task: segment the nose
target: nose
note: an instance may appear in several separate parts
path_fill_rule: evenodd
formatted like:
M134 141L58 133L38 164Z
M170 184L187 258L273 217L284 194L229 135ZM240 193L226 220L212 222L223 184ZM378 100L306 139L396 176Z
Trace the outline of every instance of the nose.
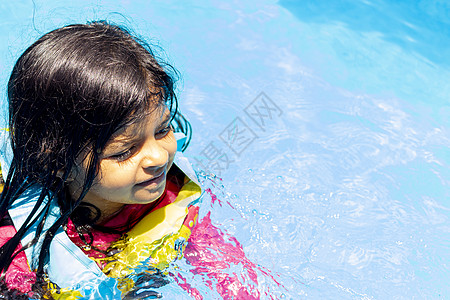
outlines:
M153 141L149 143L143 148L143 157L141 161L141 165L143 168L162 167L166 165L168 161L169 157L169 154L167 150L163 147L156 141Z

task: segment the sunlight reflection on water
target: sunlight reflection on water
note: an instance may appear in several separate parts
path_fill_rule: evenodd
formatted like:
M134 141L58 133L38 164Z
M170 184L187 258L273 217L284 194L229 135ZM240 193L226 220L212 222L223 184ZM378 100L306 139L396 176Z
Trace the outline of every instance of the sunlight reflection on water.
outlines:
M180 87L180 106L194 126L194 136L187 155L198 159L207 145L213 141L234 161L219 173L223 180L205 174L202 180L225 205L210 205L212 199L205 197L202 215L210 211L213 223L240 242L251 261L269 270L284 287L279 286L261 273L260 291L270 290L278 298L339 299L408 299L415 298L440 299L450 296L448 284L449 239L450 129L449 83L450 9L446 1L419 1L394 3L390 1L326 1L322 3L311 1L266 1L192 3L125 1L115 5L98 1L81 1L70 9L53 9L60 13L56 19L87 19L107 15L107 11L119 11L131 17L143 34L158 38L184 77ZM20 34L32 30L24 25L15 30L20 19L31 23L30 2L20 1L15 4L0 3L4 11L2 39L9 42L9 48L3 47L0 66L8 71L16 52L9 49L19 40L26 44L29 38ZM254 142L237 156L218 136L238 116L258 135ZM243 111L263 91L282 111L282 115L271 118L262 130ZM192 275L186 261L179 261L174 268L209 298L218 298L217 292L204 285L208 278ZM37 2L35 23L42 32L53 22L44 20L57 2ZM162 295L189 298L176 284L162 287Z

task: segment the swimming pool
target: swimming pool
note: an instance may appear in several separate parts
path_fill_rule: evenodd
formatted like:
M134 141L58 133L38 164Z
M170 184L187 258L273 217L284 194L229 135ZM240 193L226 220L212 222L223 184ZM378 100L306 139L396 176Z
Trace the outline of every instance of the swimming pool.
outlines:
M270 272L275 279L260 273L259 285L263 298L308 299L442 299L450 297L449 278L450 245L449 198L450 133L449 128L450 5L442 1L327 1L323 5L312 1L216 1L208 2L124 1L81 1L62 6L56 1L26 1L0 3L0 37L3 41L0 60L2 89L17 54L40 34L65 23L82 22L94 18L108 18L121 21L123 17L110 12L122 12L136 31L159 42L184 77L179 86L181 108L193 125L194 135L187 153L198 169L205 186L221 200L222 206L206 195L201 215L211 211L213 223L241 242L248 258ZM219 297L205 285L206 278L190 274L188 266L181 260L174 271L179 272L208 299ZM161 289L165 298L192 299L174 283ZM230 267L230 272L247 274L239 267Z

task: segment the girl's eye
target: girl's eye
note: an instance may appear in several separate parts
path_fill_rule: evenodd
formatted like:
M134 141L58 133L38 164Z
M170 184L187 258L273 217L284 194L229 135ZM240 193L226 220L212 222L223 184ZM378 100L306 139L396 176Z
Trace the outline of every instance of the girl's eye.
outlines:
M113 155L110 157L118 161L124 161L131 157L133 153L132 150L134 148L132 148L118 154Z
M156 131L156 136L159 138L161 138L167 135L172 129L172 125L168 124L167 126L157 132Z

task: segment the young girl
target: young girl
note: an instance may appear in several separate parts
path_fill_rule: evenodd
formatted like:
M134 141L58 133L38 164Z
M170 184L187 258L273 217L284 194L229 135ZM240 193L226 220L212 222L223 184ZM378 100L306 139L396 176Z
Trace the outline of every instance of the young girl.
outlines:
M2 294L14 298L21 294L34 298L75 299L104 299L136 298L159 295L141 288L157 287L167 283L164 271L169 264L181 256L196 222L201 191L190 165L178 151L184 150L189 142L190 125L177 110L172 67L157 61L147 45L120 27L101 22L95 22L85 25L69 25L46 34L27 49L17 61L8 84L9 112L9 131L3 131L4 158L2 164L5 182L0 201L0 265ZM215 267L216 258L206 248L212 245L221 251L231 251L232 259L222 254L228 261L250 269L254 267L245 257L239 244L226 242L220 232L211 225L207 216L192 236L186 256L197 273L208 272L208 278L215 278L217 291L225 298L259 298L259 292L247 290L240 281L222 272L225 267ZM175 280L193 296L201 300L199 293L179 276ZM256 285L256 274L250 272L251 277Z

